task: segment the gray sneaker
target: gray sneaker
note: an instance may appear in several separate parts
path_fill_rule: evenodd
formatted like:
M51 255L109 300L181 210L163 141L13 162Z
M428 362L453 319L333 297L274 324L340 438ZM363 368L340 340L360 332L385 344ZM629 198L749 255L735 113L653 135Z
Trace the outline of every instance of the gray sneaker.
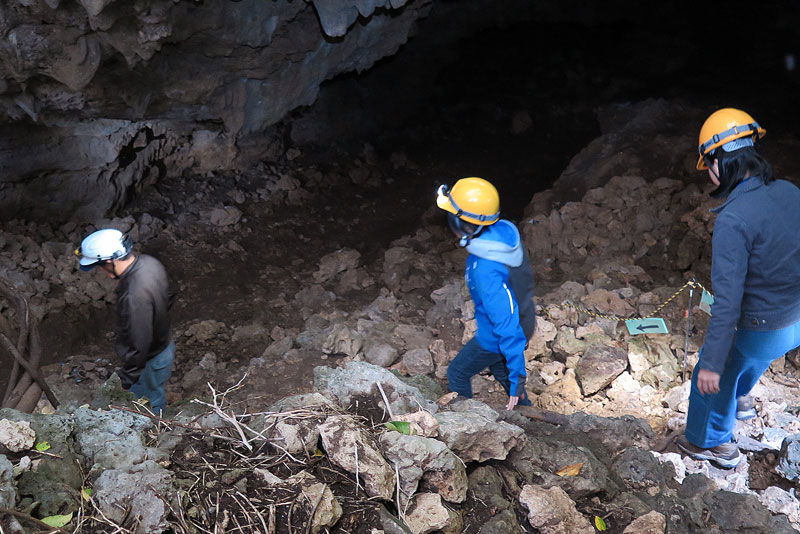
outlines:
M736 444L731 442L720 445L707 449L700 448L691 443L686 439L685 435L681 435L676 440L676 445L692 458L700 460L707 460L715 463L719 466L726 469L735 468L740 462L742 457Z
M756 417L757 415L752 398L748 395L737 398L737 406L736 419L741 420L746 420L751 419Z

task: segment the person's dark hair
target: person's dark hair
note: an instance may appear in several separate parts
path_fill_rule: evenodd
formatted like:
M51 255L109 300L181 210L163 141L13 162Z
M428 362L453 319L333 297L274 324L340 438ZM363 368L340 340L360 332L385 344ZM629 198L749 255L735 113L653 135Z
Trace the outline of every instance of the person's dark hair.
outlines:
M716 149L711 159L716 158L719 162L719 177L720 184L715 190L711 192L711 196L715 198L725 197L748 176L758 178L765 184L771 183L774 179L772 168L770 164L759 152L755 146L741 148L732 152L726 152L721 148Z

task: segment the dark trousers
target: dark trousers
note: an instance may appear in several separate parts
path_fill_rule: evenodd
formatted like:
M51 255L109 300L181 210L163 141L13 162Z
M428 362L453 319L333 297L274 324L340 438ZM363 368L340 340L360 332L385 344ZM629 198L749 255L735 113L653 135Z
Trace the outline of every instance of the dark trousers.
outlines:
M493 377L502 385L506 393L510 395L510 383L508 370L505 357L501 354L485 350L478 342L474 336L461 350L449 365L447 371L450 391L457 392L461 397L472 398L471 378L475 375L488 368ZM526 392L517 405L528 406L532 404Z

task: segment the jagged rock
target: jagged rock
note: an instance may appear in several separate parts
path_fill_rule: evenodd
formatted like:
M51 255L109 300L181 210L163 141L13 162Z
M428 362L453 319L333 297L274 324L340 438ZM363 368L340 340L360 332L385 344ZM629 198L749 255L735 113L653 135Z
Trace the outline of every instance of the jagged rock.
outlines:
M534 482L545 487L559 486L569 494L571 498L578 499L605 491L615 485L609 478L608 470L594 455L591 451L583 447L578 447L566 442L541 438L529 435L524 445L512 451L508 458L510 465L520 473L528 485ZM574 464L581 464L579 473L574 476L562 476L558 474L559 470Z
M656 511L652 511L637 518L627 526L623 532L623 534L664 534L666 530L666 519L664 515Z
M433 412L437 410L435 403L427 401L417 388L407 385L390 371L366 362L348 362L344 368L332 369L325 367L317 367L314 371L315 390L322 392L327 391L336 398L341 407L347 409L355 404L358 400L359 404L367 403L372 407L380 409L384 403L381 395L376 384L380 383L388 399L392 413L400 414L415 411L421 406Z
M473 470L469 477L469 491L476 501L484 503L487 508L499 512L482 525L480 532L484 534L520 534L524 532L518 521L512 503L503 497L504 489L504 481L495 468L487 465L482 465Z
M98 507L106 517L120 524L129 516L138 518L135 533L140 534L158 534L169 528L167 517L170 511L159 495L164 497L169 503L175 493L172 483L172 474L150 459L143 462L126 468L104 470L95 482L93 499L96 498Z
M79 407L75 412L75 440L76 452L85 456L99 467L106 469L126 468L140 463L146 459L147 451L143 444L141 433L152 425L148 418L117 410L105 412L93 411L86 407Z
M420 410L412 413L397 415L395 416L395 420L400 421L405 421L411 423L412 434L419 435L426 437L434 437L438 436L438 422L432 413L424 410Z
M461 397L458 397L449 404L449 410L452 412L470 412L478 414L490 421L497 421L500 417L498 412L485 403L474 399L469 399Z
M628 342L628 359L632 376L637 380L660 390L666 390L678 377L680 370L680 365L671 350L668 342L660 339L653 339L643 336L636 336Z
M642 384L636 380L626 371L619 375L607 390L606 394L614 403L610 406L612 413L633 415L639 418L646 419L653 429L660 430L665 426L666 413L661 404L661 394L651 386Z
M528 522L542 534L593 534L595 530L588 520L577 511L575 504L563 489L556 487L546 489L533 485L525 485L522 489L519 498L520 503L528 510Z
M371 339L367 339L364 350L364 358L370 363L384 368L389 367L398 359L399 354L396 348L387 343L377 342Z
M505 459L511 449L518 445L523 438L524 432L520 427L503 422L495 422L478 413L449 411L436 414L436 418L439 423L439 438L445 442L450 449L466 462L473 461L483 462L492 459Z
M276 415L268 414L260 415L254 418L248 426L260 434L279 450L294 454L304 453L315 454L319 438L319 424L326 419L328 413L334 412L338 409L330 400L318 393L311 393L292 396L282 399L268 408L268 412L276 412ZM303 410L302 414L292 414L297 410Z
M425 375L432 374L434 371L433 359L429 350L425 348L420 348L407 351L403 356L402 361L411 375Z
M341 273L348 270L355 269L359 266L361 254L357 251L352 249L344 248L326 255L320 259L318 270L312 275L316 283L323 283L329 281Z
M603 389L607 386L626 369L628 362L624 349L597 344L588 347L580 359L575 370L582 391L585 396L591 395Z
M783 441L780 452L780 458L776 470L779 474L788 480L797 480L800 476L800 433L786 437Z
M13 509L16 505L16 498L17 494L13 479L14 475L13 466L5 455L0 455L0 506L4 509Z
M767 528L772 519L768 510L760 505L758 498L754 495L745 495L724 491L718 491L706 495L703 500L711 513L711 517L718 526L725 532L769 532Z
M36 436L34 431L32 430L29 422L25 421L21 421L17 422L6 419L0 420L0 445L12 452L18 452L29 449L34 445Z
M469 298L467 289L462 279L456 282L449 282L440 288L433 291L430 296L435 305L426 313L426 321L429 326L438 327L449 323L456 317L461 315L460 311L463 305Z
M575 337L575 333L573 329L565 326L562 326L557 333L552 347L554 351L567 355L577 354L582 352L586 349L588 345L585 341L579 340Z
M775 514L784 514L796 529L800 530L800 504L797 498L785 490L775 486L771 486L763 490L759 496L759 501L769 510Z
M592 443L601 444L612 455L634 446L644 449L649 449L656 436L646 421L630 416L626 416L610 418L602 417L581 412L567 415L567 422L562 430L565 434L589 436Z
M319 427L320 434L325 451L332 462L350 473L357 474L364 482L365 489L368 495L386 500L392 499L395 482L395 473L380 453L379 449L373 442L373 438L359 426L357 422L352 416L343 415L329 416Z
M381 534L382 531L385 534L414 534L403 521L388 511L385 506L381 504L378 508L379 517L383 530L376 532L374 528L372 534Z
M379 439L385 457L396 466L400 477L401 493L401 503L405 501L416 492L419 482L424 479L426 488L435 492L448 502L460 503L466 499L467 477L463 463L441 441L421 436L406 435L396 432L385 432Z
M271 360L282 356L294 347L294 341L291 336L287 336L277 340L267 346L262 354L261 358Z
M441 530L448 526L451 521L451 512L442 504L440 495L431 493L422 493L414 497L411 505L405 519L406 523L414 534L426 534L437 530Z
M604 315L610 315L618 317L628 317L634 313L633 307L626 301L619 296L616 292L603 289L596 289L581 300L588 309Z
M672 411L677 412L686 413L688 410L688 402L691 385L691 381L687 381L682 384L670 388L663 397L663 401Z
M333 326L327 338L321 348L322 352L326 354L343 354L354 357L359 353L363 345L363 340L359 334L344 324L338 323Z
M224 207L212 209L209 214L209 221L214 225L220 227L224 227L233 225L239 222L242 216L242 211L233 206L224 206Z
M304 470L286 479L282 484L298 484L301 492L295 502L301 506L299 506L309 517L313 513L309 530L313 534L317 534L324 528L334 526L342 515L342 507L329 487L321 482L315 477Z
M625 484L629 490L646 491L652 489L663 488L666 484L663 467L659 461L650 452L635 447L631 447L622 452L614 461L612 468L615 473Z

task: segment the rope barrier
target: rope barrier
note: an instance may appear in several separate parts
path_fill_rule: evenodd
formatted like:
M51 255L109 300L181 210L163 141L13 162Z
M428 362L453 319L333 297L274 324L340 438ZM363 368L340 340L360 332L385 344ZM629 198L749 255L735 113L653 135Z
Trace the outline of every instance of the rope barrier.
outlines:
M606 315L591 311L581 304L577 304L571 301L566 301L566 305L586 314L592 317L599 318L621 321L625 321L636 318L641 319L647 319L657 314L665 307L669 304L679 295L688 288L699 288L710 294L700 283L694 280L691 280L686 283L661 304L648 314L643 316L626 318L613 315ZM549 312L545 309L546 313L550 317Z

